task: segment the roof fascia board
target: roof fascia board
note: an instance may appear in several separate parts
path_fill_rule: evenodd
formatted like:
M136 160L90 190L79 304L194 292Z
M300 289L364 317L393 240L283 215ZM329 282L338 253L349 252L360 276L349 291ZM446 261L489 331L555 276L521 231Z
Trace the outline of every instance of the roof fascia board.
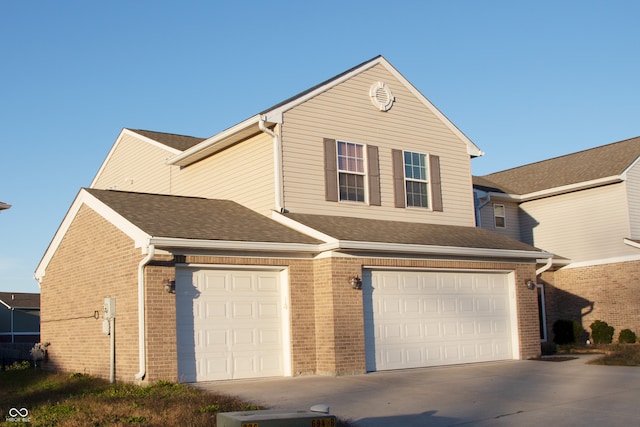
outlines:
M593 266L602 265L625 262L636 261L640 260L640 254L638 255L631 255L615 257L602 259L574 262L562 267L562 269L571 269L576 268Z
M378 242L342 241L336 243L326 243L320 245L320 251L337 250L357 250L387 252L401 252L431 254L466 256L475 256L503 258L520 258L531 259L548 258L554 255L541 251L508 250L502 249L474 248L408 244L402 244Z
M382 57L377 57L370 61L363 64L359 67L354 69L350 72L328 82L324 85L318 87L314 90L294 99L289 102L278 107L264 112L263 115L266 121L274 123L283 123L283 114L287 111L338 85L359 74L381 63Z
M91 183L89 188L93 188L117 149L121 143L125 136L130 136L164 150L174 155L181 153L182 152L171 147L167 146L145 136L139 134L126 128L123 128L116 140Z
M322 241L326 243L335 243L339 241L331 236L321 232L313 228L303 224L283 215L276 211L272 211L272 219L294 230L304 234L308 236Z
M168 165L186 166L214 153L235 143L242 137L245 136L247 131L254 127L256 128L256 133L259 132L258 124L260 120L260 114L251 117L205 140L167 160Z
M526 194L520 196L520 201L524 202L546 197L558 195L571 192L593 188L610 184L622 182L622 179L620 175L606 177L597 179L548 189L543 190Z
M635 167L640 160L640 157L637 157L620 175L620 179L623 180L627 180L627 175L630 170Z
M262 251L283 252L317 252L319 245L312 244L290 243L264 242L236 241L212 240L189 239L158 237L152 237L149 242L159 248L193 249L218 250Z
M485 154L438 109L418 90L394 67L383 57L379 56L355 69L331 81L300 97L294 99L288 103L263 113L267 121L277 123L283 123L283 114L287 111L330 89L359 74L377 65L382 65L435 115L459 138L466 144L468 154L473 157L478 157Z
M92 209L120 230L133 239L135 243L135 247L141 247L145 248L150 236L124 218L88 192L82 189L78 194L68 211L36 269L34 276L38 281L44 276L48 265L74 220L82 205L86 205Z

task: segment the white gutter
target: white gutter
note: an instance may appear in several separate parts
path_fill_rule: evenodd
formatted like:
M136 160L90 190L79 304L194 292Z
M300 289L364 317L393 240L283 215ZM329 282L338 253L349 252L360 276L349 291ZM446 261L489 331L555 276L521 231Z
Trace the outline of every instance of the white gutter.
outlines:
M345 241L340 241L322 244L319 247L320 251L341 250L357 250L386 252L386 251L440 255L477 256L491 257L537 259L544 255L553 256L543 251L533 251L481 248L459 247L428 245L375 242Z
M135 374L135 379L139 380L143 379L146 373L146 346L145 342L146 338L145 331L146 327L145 320L145 304L144 287L145 289L144 272L145 267L151 260L155 253L155 246L149 243L147 256L140 261L138 268L138 313L139 335L139 372Z
M279 135L265 126L265 116L260 116L258 123L259 129L273 138L274 171L275 201L276 212L284 212L282 192L283 183L281 165L281 143Z
M151 238L150 243L160 248L183 248L187 249L220 250L257 251L280 252L318 252L318 244L290 243L256 242L246 241L227 241L205 240L174 238Z
M546 271L552 266L553 258L552 256L551 256L547 258L547 261L545 265L540 268L536 270L536 277Z

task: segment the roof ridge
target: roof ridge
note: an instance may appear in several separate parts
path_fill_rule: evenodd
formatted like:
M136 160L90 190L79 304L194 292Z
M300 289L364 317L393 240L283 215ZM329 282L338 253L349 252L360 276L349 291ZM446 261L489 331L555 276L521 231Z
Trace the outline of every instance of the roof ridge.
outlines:
M505 172L516 170L522 168L531 166L555 160L577 155L591 151L601 149L615 145L623 143L628 142L635 139L640 139L640 136L633 137L610 143L573 152L556 156L517 166L483 175L476 175L482 177L487 177L492 175L501 174Z
M172 132L165 132L146 129L145 129L124 128L134 132L147 132L166 135L191 138L202 139L206 139L205 137L201 137L190 135L180 134Z

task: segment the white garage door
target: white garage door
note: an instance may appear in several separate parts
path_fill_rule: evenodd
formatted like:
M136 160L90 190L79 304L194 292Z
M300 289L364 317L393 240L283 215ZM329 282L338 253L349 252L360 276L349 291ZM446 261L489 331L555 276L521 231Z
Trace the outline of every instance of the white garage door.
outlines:
M287 337L284 319L288 316L285 312L283 285L280 272L272 271L193 269L179 269L176 276L176 311L178 358L178 373L180 381L189 382L274 376L284 376L287 357L285 353Z
M365 339L367 371L398 369L509 359L514 357L512 335L512 313L514 304L510 297L508 275L498 273L377 271L365 271L363 287L365 318Z

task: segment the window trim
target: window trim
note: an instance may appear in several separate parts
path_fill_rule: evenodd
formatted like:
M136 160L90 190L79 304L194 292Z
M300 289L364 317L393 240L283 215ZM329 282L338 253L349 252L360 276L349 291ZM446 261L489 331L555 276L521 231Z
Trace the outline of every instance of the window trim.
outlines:
M506 206L503 204L498 204L494 203L493 205L494 225L495 228L505 229L507 224L506 223ZM503 215L500 216L496 211L496 207L501 207ZM498 218L502 218L502 225L498 225Z
M406 150L402 150L403 175L404 179L405 201L405 208L411 208L432 210L432 199L433 201L431 186L431 178L430 155L427 153L423 153L415 151ZM410 155L416 154L424 157L425 179L408 178L406 172L407 164L405 160L406 153L412 154ZM415 182L424 184L426 189L427 206L410 205L407 189L407 182Z
M361 143L336 139L335 144L336 156L335 154L337 190L338 201L341 202L362 204L369 205L369 183L368 145ZM362 164L363 172L351 171L345 169L341 169L339 159L340 156L339 151L339 147L340 143L350 145L349 144L362 147ZM344 199L341 198L340 183L340 175L342 174L362 176L363 201Z

